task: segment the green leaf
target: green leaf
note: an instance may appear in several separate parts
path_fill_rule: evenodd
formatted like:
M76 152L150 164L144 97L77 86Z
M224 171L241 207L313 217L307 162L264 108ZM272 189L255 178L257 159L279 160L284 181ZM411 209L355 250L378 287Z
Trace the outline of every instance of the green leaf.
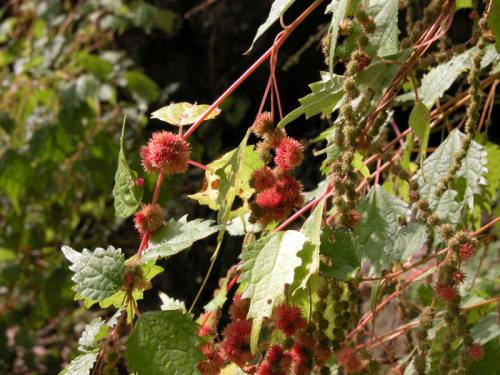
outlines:
M376 56L368 67L364 69L356 75L355 80L357 85L364 84L368 86L375 91L379 91L383 83L384 83L387 70L387 64L384 59Z
M301 231L308 239L304 244L303 249L296 254L302 260L302 264L295 269L294 283L289 287L289 292L292 296L299 289L304 289L307 287L307 283L310 277L319 271L320 263L320 245L321 243L320 236L326 199L324 197L316 206L312 213L303 225Z
M456 56L448 62L438 66L430 71L422 80L421 86L418 91L420 101L425 104L430 109L436 102L453 83L465 69L471 69L472 57L477 51L477 47L473 47L464 53ZM493 45L488 45L485 49L485 54L480 65L484 68L496 59L498 55ZM398 97L398 101L415 100L415 92L409 92Z
M138 173L130 169L126 160L123 144L126 119L126 115L123 120L122 133L120 140L120 150L118 160L118 167L115 176L115 185L113 190L113 194L115 198L114 205L115 206L116 216L124 218L134 214L141 201L143 193L143 187L137 185L135 181L138 177Z
M107 328L105 321L103 321L101 317L97 317L99 318L94 319L91 323L85 326L85 329L79 341L79 345L84 348L91 347L96 342L96 338L103 327L107 333ZM91 350L96 348L88 348Z
M94 363L95 363L97 359L98 353L86 353L88 354L83 354L79 356L72 360L70 364L62 371L61 371L59 375L90 375L90 370L94 367Z
M76 273L71 279L77 283L74 288L75 291L80 292L82 297L87 297L91 300L97 300L102 301L116 293L120 289L124 282L125 270L124 256L121 252L121 249L114 249L111 245L107 249L97 248L93 253L86 249L79 253L67 246L62 246L62 250L67 259L74 264L68 268Z
M498 324L499 318L498 312L490 312L485 316L478 320L477 324L470 329L470 333L473 337L475 342L477 342L483 345L494 339L497 339L500 335L500 325Z
M488 23L495 38L495 47L497 52L500 53L500 0L492 0L491 7L488 17Z
M77 98L81 101L85 101L89 98L93 99L97 97L100 87L100 81L96 79L93 75L81 75L76 79L75 90Z
M318 151L313 151L315 156L327 153L326 154L326 158L323 162L323 166L326 166L332 163L336 160L340 158L344 151L343 145L337 145L335 142L335 135L337 128L334 126L322 133L322 135L325 135L327 141L327 145L325 149Z
M339 27L343 20L345 13L345 11L349 1L347 0L333 0L332 3L327 6L326 12L330 12L333 13L331 22L329 28L331 34L330 43L331 48L330 49L329 60L328 62L330 75L333 75L333 63L335 55L335 51L337 42Z
M417 136L421 137L420 158L420 166L423 180L426 180L424 173L423 165L426 155L428 142L430 134L430 113L428 109L424 103L421 102L415 106L412 111L409 118L409 124Z
M293 4L295 0L274 0L268 17L264 23L258 29L251 46L245 54L248 54L252 49L257 39L262 35L263 35L266 30L283 15L286 10Z
M300 307L306 319L309 319L311 308L311 303L313 306L320 300L316 292L319 286L323 281L323 277L316 275L312 275L309 279L307 283L309 288L303 289L300 288L295 290L294 294L289 293L289 304Z
M454 178L464 178L466 182L459 193L463 198L462 202L458 203L454 200L457 195L457 191L451 190L447 191L439 197L436 197L435 192L442 179L446 174L453 161L453 155L460 150L461 145L461 141L464 135L455 129L449 135L424 163L424 171L428 182L424 182L421 174L417 173L413 178L419 182L420 188L420 194L429 201L430 208L439 215L444 222L449 222L456 223L459 219L459 212L465 204L465 201L469 201L469 206L473 208L473 195L478 192L478 185L483 185L487 182L482 175L487 172L486 163L487 165L486 153L481 145L473 140L466 158L462 162L462 166Z
M395 234L399 228L398 220L402 216L410 216L410 211L407 204L402 200L388 193L380 186L380 185L376 185L371 188L369 193L356 209L361 215L361 221L356 225L354 233L358 236L358 241L362 248L362 261L371 260L370 273L376 273L391 267L391 260L384 250L386 240L391 234Z
M423 247L426 242L428 237L427 226L424 222L416 222L418 223L413 223L407 228L401 228L395 237L392 237L386 240L385 252L393 259L398 262L402 263L411 258L416 251Z
M158 9L156 10L155 21L155 26L163 30L168 34L170 35L173 33L175 21L175 12L172 11L168 9Z
M225 279L224 283L223 283L218 291L217 295L207 304L203 307L206 313L207 312L215 312L222 308L224 304L227 299L227 291L228 279Z
M352 161L352 166L358 169L365 178L369 178L370 174L369 170L363 161L363 157L357 150L354 155L354 159Z
M177 300L169 296L162 292L161 293L160 291L159 296L162 302L161 309L162 310L173 310L180 309L185 312L186 310L185 304L183 301Z
M127 82L127 89L131 92L134 99L140 101L150 104L156 101L160 95L160 91L158 85L147 76L139 71L134 70L126 73L124 77Z
M219 225L211 226L214 222L213 220L208 220L196 219L187 223L187 214L177 221L172 219L165 225L155 232L149 241L148 247L143 253L137 263L144 263L155 260L159 257L165 257L173 255L191 246L196 241L206 237L220 230L223 226Z
M192 315L184 313L178 310L158 311L143 313L139 318L129 338L125 343L126 349L123 355L129 360L128 369L130 373L137 370L138 374L159 375L200 375L195 365L206 359L199 349L203 341L196 333L200 326L192 321Z
M171 104L156 111L151 114L151 119L155 118L176 126L180 126L194 124L203 113L211 106L207 105L195 105L184 102ZM220 109L216 108L204 119L207 120L213 119L220 113Z
M372 17L377 26L374 34L370 35L369 44L362 49L367 53L370 57L390 55L397 53L399 49L397 21L398 5L398 0L386 0L370 6L365 11ZM347 42L344 46L337 48L336 55L342 59L345 59L358 47L356 43L357 37L363 32L360 26L356 25L352 34L348 37Z
M321 81L309 85L313 93L312 93L301 99L299 99L301 106L287 115L287 116L280 121L277 127L281 128L302 115L305 114L307 119L315 115L325 112L329 118L333 109L344 95L344 91L342 90L343 76L335 75L334 74L332 79L328 74L324 74Z
M307 239L304 234L294 231L285 231L271 234L248 245L246 250L238 256L243 262L239 268L243 270L237 282L248 282L244 292L242 298L251 298L250 308L248 314L248 318L253 319L251 338L251 352L256 353L258 340L263 318L271 315L274 301L284 295L284 285L294 283L294 269L300 265L301 261L297 254L302 248Z
M26 191L26 187L30 178L32 171L28 159L22 155L10 148L8 148L0 158L0 188L10 199L18 216L21 216L21 209L19 203L19 198L22 193Z
M329 226L325 226L321 238L321 245L320 250L321 254L331 259L331 267L323 263L320 266L322 276L345 281L349 276L353 277L361 265L361 247L358 240L352 232L345 232L342 230L333 231ZM330 240L331 236L334 236L334 241Z
M133 13L132 22L136 27L140 27L145 28L147 32L154 26L155 22L157 16L158 8L150 4L140 1L134 1L130 3L130 8Z
M96 55L83 52L78 55L78 65L86 70L102 81L106 81L108 76L113 70L113 65L108 61L102 59Z

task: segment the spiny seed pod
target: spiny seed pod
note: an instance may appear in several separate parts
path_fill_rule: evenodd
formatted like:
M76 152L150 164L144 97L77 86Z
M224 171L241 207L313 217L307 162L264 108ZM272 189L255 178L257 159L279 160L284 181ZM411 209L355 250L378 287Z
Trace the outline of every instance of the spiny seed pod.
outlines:
M306 327L305 330L308 334L313 334L316 330L317 328L315 323L313 322L309 322Z
M454 234L454 226L451 224L443 224L441 227L440 232L440 236L446 241L450 239Z
M367 12L363 9L359 8L354 12L354 16L357 22L361 24L362 24L368 21L369 20L369 16Z
M143 206L141 210L135 213L134 219L135 227L141 235L154 233L163 223L163 210L159 205L155 204L156 205L147 205Z
M327 306L326 302L322 300L321 300L317 302L315 306L315 309L320 312L324 312L326 310Z
M170 132L162 131L153 134L147 145L141 147L140 154L142 160L142 164L146 172L156 174L160 173L167 174L181 173L187 171L190 152L188 143L179 135Z
M106 359L107 363L111 364L115 364L119 359L120 358L120 354L115 350L111 350L106 353Z
M339 27L339 34L344 36L348 36L351 35L354 29L354 25L352 21L350 19L346 18L345 18ZM331 40L331 36L330 34L330 38Z
M273 188L276 184L278 180L276 174L272 169L267 166L263 166L253 172L249 181L250 187L254 188L257 192L261 192Z
M362 34L358 36L357 40L357 44L362 48L368 45L369 43L369 37L367 35L363 34Z
M427 365L425 356L418 354L420 355L416 355L413 360L413 364L416 371L420 373L425 373L426 371L426 365Z
M270 134L274 129L274 122L272 116L270 112L261 112L257 117L252 127L252 132L257 136L263 138L268 134Z
M360 349L359 352L361 359L366 360L367 360L371 359L373 355L371 351L366 347L364 347Z
M373 34L376 30L376 23L372 20L369 21L365 23L364 28L367 34Z
M116 367L110 364L107 364L103 369L102 374L105 375L118 375L118 371L117 371Z
M318 322L318 329L321 331L325 331L327 328L328 330L329 322L327 319L323 319Z
M439 226L441 222L441 218L436 214L431 214L427 219L427 223L431 226Z
M368 370L369 368L370 373L374 374L378 374L380 371L381 367L381 363L375 360L371 360L368 365Z

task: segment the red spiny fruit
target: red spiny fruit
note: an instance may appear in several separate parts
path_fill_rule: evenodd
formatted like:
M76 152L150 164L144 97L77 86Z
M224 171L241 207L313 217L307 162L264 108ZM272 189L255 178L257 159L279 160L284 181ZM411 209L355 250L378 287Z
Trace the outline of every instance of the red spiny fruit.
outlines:
M354 211L350 211L349 214L349 218L348 225L352 227L356 225L361 219L361 215L358 212Z
M128 273L125 273L125 281L129 283L132 283L134 280L134 276Z
M234 295L233 302L229 309L229 313L231 317L232 320L242 319L246 319L247 315L250 305L250 300L251 299L247 298L242 299L242 293L239 293Z
M340 365L344 367L347 372L352 373L356 373L362 370L363 366L358 354L354 349L350 348L343 348L337 355L337 359Z
M314 350L312 347L305 345L300 342L296 342L292 348L290 352L292 358L291 373L294 375L310 375L313 367L313 362Z
M452 277L455 283L457 283L457 284L462 282L465 280L466 276L462 271L458 270L458 271L453 272Z
M142 164L145 170L150 173L158 173L169 174L185 172L188 168L189 154L190 152L188 143L178 135L170 132L162 131L153 134L147 145L141 147L140 154L142 160Z
M266 209L262 209L261 217L258 221L262 226L266 226L274 221L280 222L285 220L289 216L292 211L292 207L289 203L285 202L281 202L275 207Z
M134 219L135 227L141 235L146 234L150 234L156 231L163 223L163 212L162 208L158 205L144 205L141 210L135 213Z
M277 166L279 171L283 171L290 170L295 167L301 164L303 159L303 146L299 142L292 138L288 137L283 139L276 150L275 162Z
M445 285L442 281L439 281L436 283L435 290L436 295L440 296L443 291L446 287L446 283Z
M448 286L444 288L439 295L443 300L447 301L451 301L457 298L458 296L458 292L456 288L451 286Z
M261 112L257 117L252 127L252 132L257 136L262 138L269 134L273 132L274 126L272 116L270 112Z
M272 190L267 190L257 195L256 200L256 202L263 210L276 208L280 204L282 200L282 196L274 189L270 189Z
M238 319L227 326L222 332L225 337L221 344L220 349L223 358L234 363L240 367L244 366L246 362L253 360L255 356L250 352L250 338L252 327L252 323L247 320Z
M206 357L206 360L201 362L196 366L200 372L204 375L215 375L219 374L221 369L225 362L218 352L214 349L213 345L208 343L204 343L200 348L202 352Z
M296 330L305 328L307 325L307 321L302 315L300 308L296 306L290 306L286 304L282 304L276 308L276 318L277 316L276 326L287 336L293 336Z
M484 350L481 344L477 343L473 343L475 344L472 344L469 350L469 355L471 358L472 359L476 361L482 359L484 356Z
M135 183L137 186L141 186L143 185L143 181L145 181L141 178L137 178L135 181Z
M260 192L271 189L276 185L277 181L277 177L275 173L272 169L267 166L263 166L252 173L249 183L252 188L256 189L257 192Z
M359 72L363 70L368 66L370 65L372 61L370 57L367 54L363 53L362 54L358 60L358 67L359 65L358 72Z
M274 131L270 133L266 136L266 140L270 145L272 149L277 149L280 145L283 140L286 136L286 133L284 129L275 129Z
M462 244L459 250L459 255L462 260L470 260L471 258L475 253L475 251L471 244Z
M302 184L298 181L296 181L293 177L289 176L282 176L279 182L276 186L276 191L282 195L284 200L288 202L293 206L299 207L303 205L304 198L301 194L302 188Z
M279 345L274 345L269 348L266 356L264 364L259 368L258 375L285 375L289 372L291 364L292 358L290 353L284 352L282 347Z

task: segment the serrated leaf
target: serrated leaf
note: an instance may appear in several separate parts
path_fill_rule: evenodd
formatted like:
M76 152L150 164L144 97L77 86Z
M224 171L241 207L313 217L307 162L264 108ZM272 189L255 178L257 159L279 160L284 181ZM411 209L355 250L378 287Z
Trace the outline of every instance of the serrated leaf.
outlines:
M294 231L285 231L271 234L247 246L247 250L241 253L239 257L243 262L239 268L243 270L237 282L248 282L244 292L242 298L251 298L248 318L253 319L251 338L251 352L256 353L258 340L263 318L271 315L274 301L284 295L284 285L294 283L294 269L300 265L301 261L297 254L302 248L307 238L304 234Z
M159 292L159 296L162 302L161 309L162 310L171 310L180 309L185 312L186 310L185 304L183 301L177 300L169 296L162 292Z
M103 321L101 317L97 317L99 318L94 319L91 323L85 326L85 329L79 341L79 345L84 348L93 346L94 342L97 341L96 338L100 332L103 327L107 332L107 328L105 321ZM88 348L91 350L92 348Z
M165 257L173 255L191 246L196 241L204 238L220 230L223 226L219 225L211 226L215 221L209 220L196 219L187 223L187 214L177 221L172 219L165 225L155 232L149 241L148 246L137 263L144 263L155 260L159 257Z
M398 0L388 0L369 6L366 10L370 17L372 17L377 26L374 34L370 35L369 44L362 49L367 53L370 57L383 56L397 53L399 48L397 22L398 4ZM336 55L342 59L347 58L354 50L358 48L356 41L358 37L363 32L360 26L357 24L352 33L348 38L345 46L339 47L336 51Z
M182 313L179 309L169 311L158 311L143 313L139 318L129 338L125 343L126 348L124 355L129 361L128 368L130 372L136 371L140 374L157 375L199 375L200 373L195 366L205 359L199 348L203 341L196 333L200 326L192 321L192 315Z
M483 185L487 182L482 175L487 172L486 163L487 165L486 153L481 145L473 140L466 158L462 162L462 166L457 173L455 178L464 178L466 181L460 194L463 198L462 202L458 203L454 200L458 193L453 190L448 190L438 198L435 194L436 188L440 185L441 179L446 176L447 172L453 161L453 157L456 152L460 150L461 145L461 141L464 135L455 129L449 135L446 139L431 155L424 163L424 173L428 180L425 183L420 173L417 173L413 178L419 182L420 188L420 194L429 201L431 210L437 213L444 222L449 222L456 223L458 219L459 213L466 201L470 201L470 207L473 207L473 194L477 193L478 189L478 185Z
M299 289L304 289L307 287L307 283L310 277L319 271L320 263L320 245L321 243L320 236L326 199L324 197L316 206L312 213L303 225L301 231L308 239L304 244L302 250L297 253L302 262L300 266L296 268L293 284L289 287L289 292L292 296Z
M500 0L492 0L491 4L491 8L488 17L488 24L490 27L492 32L495 37L495 47L497 52L500 53Z
M321 263L320 268L322 276L344 281L349 277L353 277L361 265L361 247L358 240L352 232L345 232L342 230L333 231L329 226L325 226L321 235L321 243L320 252L331 259L331 266ZM330 239L334 235L334 242Z
M453 83L465 69L471 69L472 57L477 51L477 47L473 47L462 54L456 56L446 63L438 66L424 76L418 91L420 101L430 108L435 104L437 100L443 96L444 92L450 88ZM485 55L481 62L481 67L484 68L496 59L498 55L493 45L488 45L485 49ZM409 92L398 97L399 101L415 100L415 92Z
M331 34L330 43L331 48L330 49L329 59L328 63L329 67L329 72L332 76L333 72L333 63L335 55L335 51L337 42L339 27L343 20L345 13L346 8L348 4L348 0L341 0L337 1L334 1L327 6L326 12L333 12L332 19L329 28Z
M87 353L82 355L81 355L72 360L70 364L64 370L59 373L59 375L89 375L91 370L94 366L95 361L96 363L98 353Z
M143 187L136 184L135 182L138 177L137 172L130 169L126 160L123 144L126 119L126 115L123 120L122 133L120 140L120 150L118 160L118 168L115 175L115 185L113 190L113 194L115 198L114 204L116 213L116 216L124 218L134 214L142 199L143 191Z
M76 273L71 279L77 283L74 288L75 291L80 292L82 297L87 297L91 300L97 300L101 301L113 295L120 289L124 282L125 270L124 256L121 252L121 249L115 249L111 245L105 250L101 248L97 248L94 252L84 249L80 254L67 246L63 246L62 250L65 256L74 264L68 268Z
M218 309L222 308L224 304L227 299L227 291L228 279L226 279L220 288L216 296L207 304L203 307L205 312L214 312L218 311Z
M342 88L344 77L334 74L332 79L327 75L323 75L323 80L309 85L312 91L312 93L301 99L299 99L301 106L287 115L287 116L280 121L277 127L281 128L302 115L305 114L307 119L315 115L325 112L329 117L333 109L344 95L344 92Z
M208 105L199 105L182 102L181 103L171 104L156 111L151 114L151 119L155 118L168 123L172 125L179 126L194 124L198 119L210 106ZM220 108L216 108L204 119L207 120L214 119L220 112Z
M363 201L358 205L357 210L361 216L361 220L357 224L354 232L358 237L358 241L362 248L362 261L371 260L370 273L377 273L384 269L389 269L391 265L391 260L387 254L383 251L386 239L392 234L396 233L399 227L398 221L401 216L409 216L410 212L408 205L402 200L388 193L379 185L374 185Z
M252 49L257 39L264 34L264 32L282 16L287 9L293 4L295 0L274 0L273 4L272 4L270 12L265 22L259 27L252 43L249 49L245 54L249 53Z
M234 218L230 220L226 226L226 229L229 234L233 236L239 236L246 235L247 232L257 233L262 231L262 226L256 223L250 223L249 220L251 212L249 212L242 215Z
M473 337L474 341L484 345L491 340L496 339L500 336L500 325L498 324L499 318L498 312L490 312L485 316L478 320L476 325L470 329L470 333Z
M428 237L427 226L424 222L416 222L418 223L413 223L407 228L401 228L394 238L387 238L384 250L391 258L400 263L410 259L416 251L423 247L426 242Z
M363 157L356 149L354 156L354 158L351 163L353 167L357 168L365 178L369 178L370 174L369 170L363 161Z

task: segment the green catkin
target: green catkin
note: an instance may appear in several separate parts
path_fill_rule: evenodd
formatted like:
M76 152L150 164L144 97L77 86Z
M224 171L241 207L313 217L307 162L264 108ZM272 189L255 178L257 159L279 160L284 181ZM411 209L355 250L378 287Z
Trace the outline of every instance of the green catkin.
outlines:
M412 29L407 29L409 32L409 36L405 38L401 41L400 46L402 50L409 48L418 41L425 31L433 24L435 20L441 13L446 2L446 0L433 0L424 10L424 19L418 21L414 23Z

